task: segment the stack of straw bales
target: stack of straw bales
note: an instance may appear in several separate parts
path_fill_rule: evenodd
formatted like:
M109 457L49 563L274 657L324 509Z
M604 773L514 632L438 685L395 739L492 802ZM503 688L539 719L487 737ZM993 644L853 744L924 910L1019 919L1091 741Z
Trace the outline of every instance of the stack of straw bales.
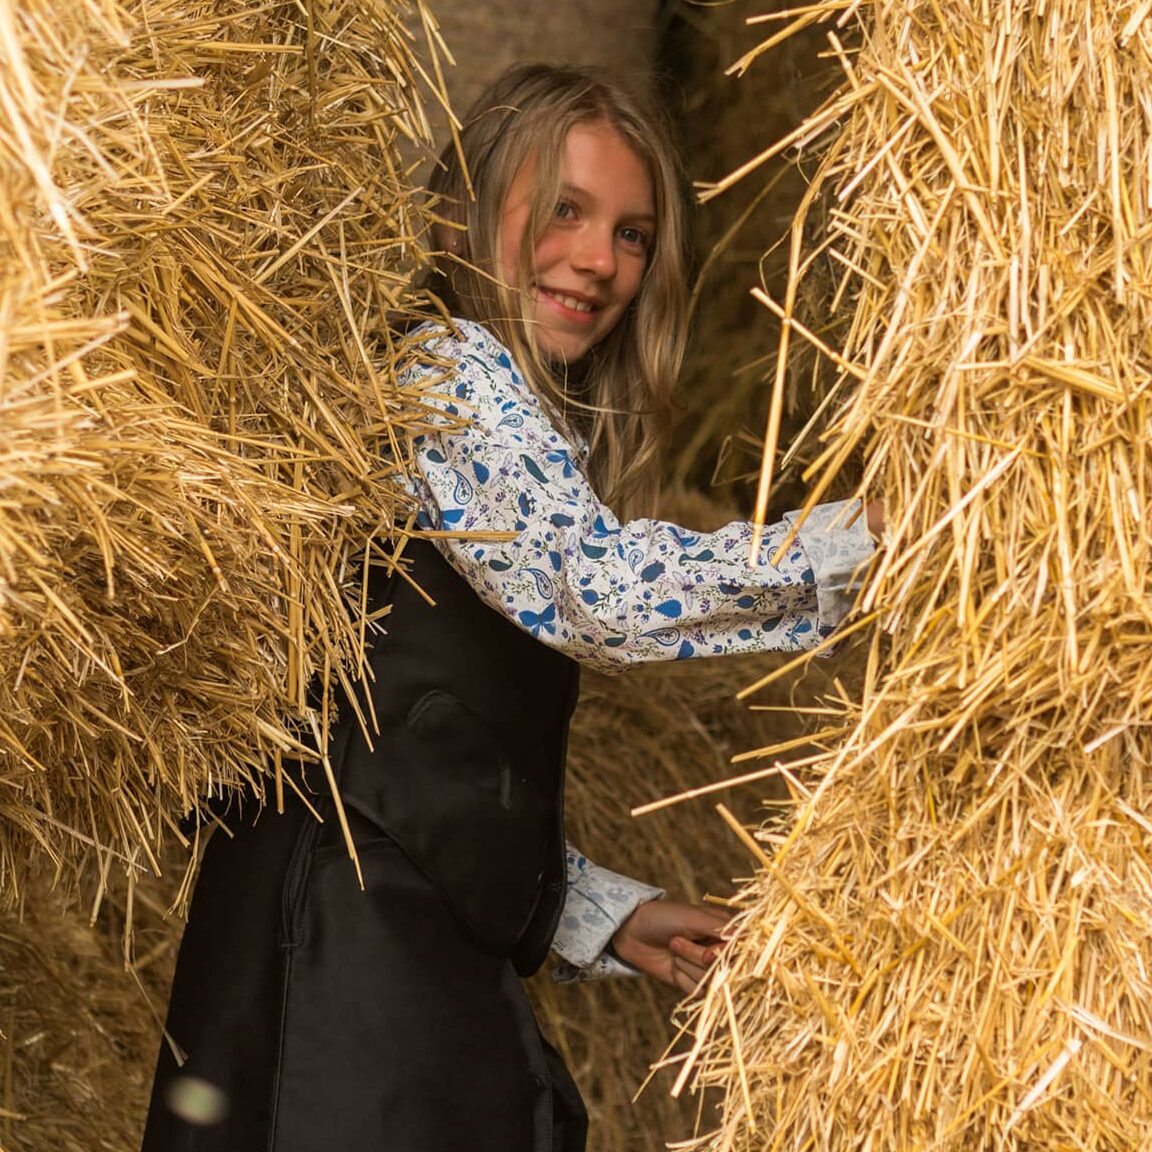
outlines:
M406 342L383 330L383 317L410 315L418 301L410 285L430 224L399 157L428 139L421 94L440 89L422 72L408 28L414 10L437 60L437 32L420 0L321 0L251 4L236 0L11 0L0 5L0 831L0 901L18 899L29 866L48 863L67 884L98 863L156 864L180 817L230 789L249 786L262 796L285 786L286 774L267 770L327 719L325 692L310 702L308 684L355 674L366 621L357 617L358 567L404 507L397 479L419 407L396 384Z
M738 936L694 1010L695 1044L681 1080L720 1087L726 1104L708 1149L1110 1149L1146 1148L1152 1121L1152 760L1152 519L1152 109L1152 10L1146 0L1049 0L1044 4L835 0L791 12L792 27L823 22L844 84L789 142L825 144L824 159L793 231L790 283L782 301L760 300L784 320L776 384L781 397L792 340L821 345L838 377L811 480L815 498L853 453L865 460L863 491L887 502L887 545L867 578L860 613L881 618L860 702L834 704L823 757L805 774L787 769L796 801L792 827L747 840L761 868L743 894ZM828 266L838 270L834 296L804 306L804 285ZM768 496L776 435L771 422L762 496ZM824 224L811 240L817 204Z

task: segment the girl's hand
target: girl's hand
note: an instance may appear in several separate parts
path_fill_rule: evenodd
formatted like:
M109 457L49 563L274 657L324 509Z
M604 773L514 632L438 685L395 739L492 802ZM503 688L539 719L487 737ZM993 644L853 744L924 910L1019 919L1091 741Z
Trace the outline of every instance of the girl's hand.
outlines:
M611 941L612 950L618 958L645 974L677 988L685 995L695 990L713 963L723 942L722 933L731 915L726 910L710 905L693 905L662 900L653 900L640 905L616 932Z

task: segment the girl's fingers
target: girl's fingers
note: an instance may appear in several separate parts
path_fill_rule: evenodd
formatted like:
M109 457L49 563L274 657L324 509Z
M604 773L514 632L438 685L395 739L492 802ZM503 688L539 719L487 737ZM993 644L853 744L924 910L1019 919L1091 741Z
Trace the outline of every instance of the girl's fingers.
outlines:
M691 963L681 958L677 958L674 962L674 977L677 987L684 993L692 993L706 977L708 969Z
M719 952L719 944L714 940L702 943L685 937L677 936L670 939L668 946L673 958L673 978L678 988L685 993L692 993L705 978L715 962Z
M706 968L715 962L718 954L718 948L714 942L701 943L684 937L676 936L669 941L669 950L676 956L681 957L696 965Z

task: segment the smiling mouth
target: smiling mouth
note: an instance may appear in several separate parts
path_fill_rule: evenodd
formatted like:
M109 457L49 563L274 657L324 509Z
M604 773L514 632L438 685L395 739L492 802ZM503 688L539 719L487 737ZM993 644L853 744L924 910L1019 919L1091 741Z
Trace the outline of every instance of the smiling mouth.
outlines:
M584 313L590 313L596 310L597 306L591 301L562 293L538 286L539 293L573 311Z

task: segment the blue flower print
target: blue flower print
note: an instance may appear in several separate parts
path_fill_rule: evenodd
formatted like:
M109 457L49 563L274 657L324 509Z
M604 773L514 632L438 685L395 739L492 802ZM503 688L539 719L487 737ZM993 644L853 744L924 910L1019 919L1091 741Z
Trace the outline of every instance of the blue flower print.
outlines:
M851 518L842 504L813 508L788 554L776 567L766 563L790 529L786 523L766 528L761 563L749 565L751 526L738 520L712 533L699 533L659 520L620 521L597 497L583 470L588 448L575 434L554 426L498 341L480 325L460 320L454 336L430 336L429 352L458 366L452 385L469 420L438 420L436 412L449 410L441 368L415 366L414 372L427 372L429 430L414 441L412 492L420 508L420 523L460 532L433 540L479 596L534 636L595 668L610 671L644 660L685 658L704 654L809 647L831 630L850 605L854 575L873 552L862 517ZM487 533L498 542L486 548L477 544Z
M563 451L545 453L545 460L556 467L562 479L568 479L576 475L576 469L569 454Z

